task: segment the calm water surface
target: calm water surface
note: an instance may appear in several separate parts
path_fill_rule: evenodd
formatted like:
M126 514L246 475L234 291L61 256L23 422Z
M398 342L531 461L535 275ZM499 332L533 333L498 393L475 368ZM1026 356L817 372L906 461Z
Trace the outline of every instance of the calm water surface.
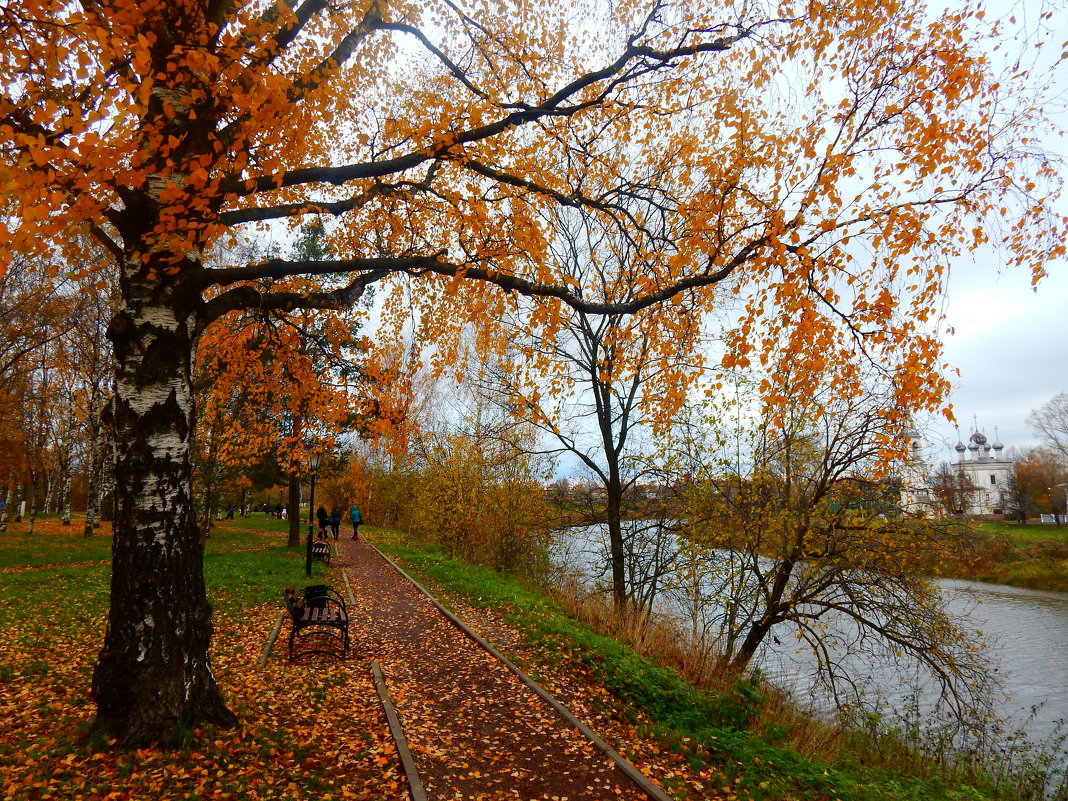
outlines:
M988 638L1005 697L997 711L1012 728L1022 728L1031 741L1045 743L1068 716L1068 593L1045 592L956 580L937 580L937 584L945 590L950 611L964 619L966 628L979 630ZM813 689L811 656L770 642L758 658L761 667L770 678L802 699L811 698L817 707L830 704ZM869 665L858 665L858 670L867 671L873 693L894 704L911 693L909 677L887 674L887 668ZM591 547L599 537L589 529L571 530L563 564L572 570L588 571L594 560Z

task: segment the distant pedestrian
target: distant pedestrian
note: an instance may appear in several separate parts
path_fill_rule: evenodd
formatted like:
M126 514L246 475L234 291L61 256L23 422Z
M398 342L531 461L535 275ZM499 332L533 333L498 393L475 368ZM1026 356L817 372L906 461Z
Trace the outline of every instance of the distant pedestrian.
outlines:
M350 511L350 519L353 530L352 540L358 540L358 528L362 521L362 516L356 504L353 504Z
M341 511L336 505L332 509L330 517L330 528L334 540L339 540L339 532L341 520Z
M316 512L316 516L318 521L319 531L319 539L326 539L326 531L328 523L328 515L324 506L320 505Z
M234 508L232 504L227 506L225 519L230 520L234 520Z

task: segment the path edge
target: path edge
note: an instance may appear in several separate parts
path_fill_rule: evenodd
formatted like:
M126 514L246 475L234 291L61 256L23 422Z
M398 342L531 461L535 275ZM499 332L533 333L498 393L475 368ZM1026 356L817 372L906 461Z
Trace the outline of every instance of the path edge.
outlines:
M272 631L268 637L264 647L257 661L257 665L260 669L266 666L270 653L276 640L279 635L287 614L286 610L282 610L279 614Z
M386 715L387 721L394 739L401 765L409 784L412 801L428 801L428 797L423 787L398 716L389 694L384 675L377 660L372 660L371 665L374 681Z

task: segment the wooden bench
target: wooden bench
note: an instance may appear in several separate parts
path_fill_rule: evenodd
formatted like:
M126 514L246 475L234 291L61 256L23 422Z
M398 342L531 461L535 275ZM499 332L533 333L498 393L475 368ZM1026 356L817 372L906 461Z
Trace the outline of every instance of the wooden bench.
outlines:
M315 585L298 592L292 584L284 590L284 598L291 622L289 641L289 660L293 661L299 657L311 654L326 654L345 659L349 646L349 622L346 605L338 592L328 585Z
M331 560L331 551L328 541L317 541L312 542L312 558L321 560L329 567Z

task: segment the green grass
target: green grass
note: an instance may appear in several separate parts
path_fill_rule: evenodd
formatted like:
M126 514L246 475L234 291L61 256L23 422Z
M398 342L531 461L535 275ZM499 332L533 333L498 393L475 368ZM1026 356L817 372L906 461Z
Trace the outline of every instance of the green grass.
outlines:
M1059 526L1052 524L1032 523L1020 524L1009 522L999 522L995 523L983 523L978 525L978 530L985 535L1006 537L1015 544L1024 546L1038 542L1046 541L1068 545L1068 523L1063 523Z
M283 588L291 584L302 587L308 584L323 583L329 570L320 561L313 561L311 578L305 575L305 554L303 549L288 549L283 543L255 551L206 554L204 562L206 583L209 589L209 599L220 613L236 612L249 605L276 603L281 609Z
M0 624L25 613L26 608L43 608L60 599L65 608L88 616L104 614L107 605L112 538L104 531L85 538L80 526L60 527L46 517L39 520L35 535L27 536L24 523L10 525L7 532L0 533L0 568L7 568L0 585ZM328 569L320 562L314 561L312 578L305 577L305 553L303 548L291 549L286 546L287 521L246 519L225 522L236 527L218 525L205 543L204 570L210 599L220 612L227 613L241 606L281 602L281 590L291 583L299 586L322 581ZM240 530L246 522L259 524L254 530Z
M213 532L244 529L282 534L289 533L289 519L276 519L273 515L268 515L262 512L253 512L248 518L237 516L232 520L217 520L213 522ZM303 536L307 530L307 520L300 520L300 529Z
M757 681L739 680L730 690L717 693L700 691L687 684L677 673L641 656L619 641L600 634L568 615L542 594L511 577L448 558L433 546L417 547L392 537L379 543L385 551L402 562L431 591L462 598L467 604L495 611L520 632L538 655L536 664L520 664L534 676L552 669L605 687L617 701L616 717L639 709L647 727L693 765L726 775L739 799L797 799L859 801L968 801L999 797L989 790L915 774L903 766L901 771L866 765L865 753L844 751L832 763L809 758L783 745L783 732L774 725L757 734L752 724L764 715L766 700Z
M997 583L1038 590L1068 592L1068 525L1036 524L1020 525L1008 522L978 524L976 531L982 538L973 555L966 559L948 560L938 569L941 575L991 583Z
M41 532L51 527L39 526L37 532L31 536L26 533L26 523L9 523L8 531L0 533L0 568L10 568L41 565L109 561L111 557L111 534L100 533L89 537L82 535L81 525L76 523L63 528L63 535Z

